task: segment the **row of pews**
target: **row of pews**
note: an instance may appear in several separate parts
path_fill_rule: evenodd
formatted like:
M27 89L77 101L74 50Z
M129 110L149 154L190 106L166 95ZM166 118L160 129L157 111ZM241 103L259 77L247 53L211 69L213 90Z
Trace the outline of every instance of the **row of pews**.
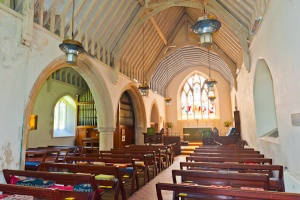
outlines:
M6 195L31 195L38 198L49 199L92 199L99 200L108 198L117 200L120 199L125 200L141 187L139 180L142 178L145 184L166 168L171 165L174 160L174 150L173 145L133 145L119 149L112 149L109 151L99 151L99 153L83 154L81 147L54 146L32 149L28 149L26 153L26 170L16 170L4 169L3 174L7 184L0 184L0 190ZM36 193L36 187L41 188L40 192ZM126 184L131 188L128 190L124 189Z
M283 166L272 164L272 159L266 158L260 152L250 148L232 147L228 147L215 145L197 147L193 153L186 157L186 162L180 162L180 169L172 170L172 177L173 183L166 183L160 182L156 183L157 200L164 200L164 191L173 191L173 200L186 199L283 199L292 200L300 199L300 194L290 193L285 192L283 176Z

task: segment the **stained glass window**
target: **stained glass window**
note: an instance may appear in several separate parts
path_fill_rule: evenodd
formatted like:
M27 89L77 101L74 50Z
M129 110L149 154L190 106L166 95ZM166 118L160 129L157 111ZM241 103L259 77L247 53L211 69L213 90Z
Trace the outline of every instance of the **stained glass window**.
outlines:
M183 120L192 119L211 119L216 117L216 113L215 102L208 99L208 89L206 84L204 84L204 83L206 79L201 75L197 73L193 75L192 75L183 86L181 93L181 115Z

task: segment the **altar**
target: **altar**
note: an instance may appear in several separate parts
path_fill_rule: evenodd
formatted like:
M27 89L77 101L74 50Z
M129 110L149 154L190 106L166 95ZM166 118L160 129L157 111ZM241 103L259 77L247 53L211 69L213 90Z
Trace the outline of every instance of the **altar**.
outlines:
M208 138L208 137L211 138L212 134L212 128L210 127L186 127L188 128L183 128L183 139L184 141L197 142L202 142L202 139L203 137Z

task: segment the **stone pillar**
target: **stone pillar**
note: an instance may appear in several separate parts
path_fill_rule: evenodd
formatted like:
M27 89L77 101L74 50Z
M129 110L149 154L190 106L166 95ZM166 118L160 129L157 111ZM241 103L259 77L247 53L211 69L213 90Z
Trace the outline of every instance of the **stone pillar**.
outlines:
M99 150L111 150L113 147L113 143L115 127L98 127L98 130L100 134L99 137Z
M145 128L143 127L137 127L136 130L136 143L135 141L136 145L140 145L144 144L144 137L143 133L145 132Z

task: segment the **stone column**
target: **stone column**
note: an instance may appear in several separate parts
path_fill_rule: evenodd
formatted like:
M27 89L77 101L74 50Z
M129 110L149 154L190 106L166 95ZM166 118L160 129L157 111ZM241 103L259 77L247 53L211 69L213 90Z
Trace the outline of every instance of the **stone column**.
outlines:
M114 136L115 127L98 127L98 130L100 134L99 137L99 150L111 150L113 148L113 144Z

